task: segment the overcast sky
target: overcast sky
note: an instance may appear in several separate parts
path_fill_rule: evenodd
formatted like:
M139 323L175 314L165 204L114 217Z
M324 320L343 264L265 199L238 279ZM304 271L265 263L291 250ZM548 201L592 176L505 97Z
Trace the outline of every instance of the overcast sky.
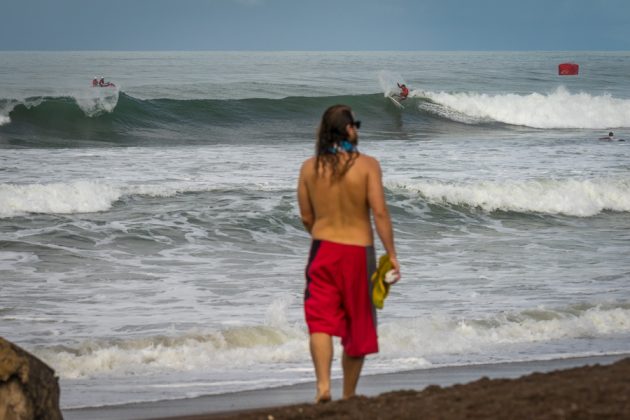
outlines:
M630 50L630 0L314 0L117 0L105 1L83 0L0 0L0 50Z

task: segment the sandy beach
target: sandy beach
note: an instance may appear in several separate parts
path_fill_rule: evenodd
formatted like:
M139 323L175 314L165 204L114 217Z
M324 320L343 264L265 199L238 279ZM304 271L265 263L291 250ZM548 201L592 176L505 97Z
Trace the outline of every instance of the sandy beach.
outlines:
M347 401L337 401L323 405L310 404L315 386L311 383L187 399L104 407L64 410L65 419L144 419L167 418L190 419L217 419L240 418L257 419L324 418L498 418L507 416L515 418L628 418L630 414L630 358L626 355L616 355L515 363L504 363L430 369L362 377L358 391L363 396ZM333 396L339 398L340 382L336 379L333 383Z

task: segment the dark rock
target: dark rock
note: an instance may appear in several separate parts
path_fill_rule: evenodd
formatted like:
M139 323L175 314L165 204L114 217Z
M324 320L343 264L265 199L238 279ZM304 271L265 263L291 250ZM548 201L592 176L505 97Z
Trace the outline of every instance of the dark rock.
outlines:
M58 379L54 374L54 370L38 359L14 344L0 337L0 420L29 420L33 419L50 420L63 419L59 406L59 399L60 393Z

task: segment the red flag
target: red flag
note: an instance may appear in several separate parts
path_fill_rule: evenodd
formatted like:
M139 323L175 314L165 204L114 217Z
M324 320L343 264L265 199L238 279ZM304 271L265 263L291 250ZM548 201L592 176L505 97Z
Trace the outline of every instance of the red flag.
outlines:
M558 74L562 76L567 75L578 75L579 69L579 65L574 63L563 63L558 65Z

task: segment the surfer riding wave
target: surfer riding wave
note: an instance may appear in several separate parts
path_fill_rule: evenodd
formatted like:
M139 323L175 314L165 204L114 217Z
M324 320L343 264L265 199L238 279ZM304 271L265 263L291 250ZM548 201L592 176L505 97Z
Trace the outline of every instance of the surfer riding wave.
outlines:
M406 100L409 94L409 90L405 84L403 83L404 84L397 83L397 85L401 90L398 96L401 101Z
M105 81L104 77L99 78L95 77L94 77L92 81L92 87L116 87L115 83Z

